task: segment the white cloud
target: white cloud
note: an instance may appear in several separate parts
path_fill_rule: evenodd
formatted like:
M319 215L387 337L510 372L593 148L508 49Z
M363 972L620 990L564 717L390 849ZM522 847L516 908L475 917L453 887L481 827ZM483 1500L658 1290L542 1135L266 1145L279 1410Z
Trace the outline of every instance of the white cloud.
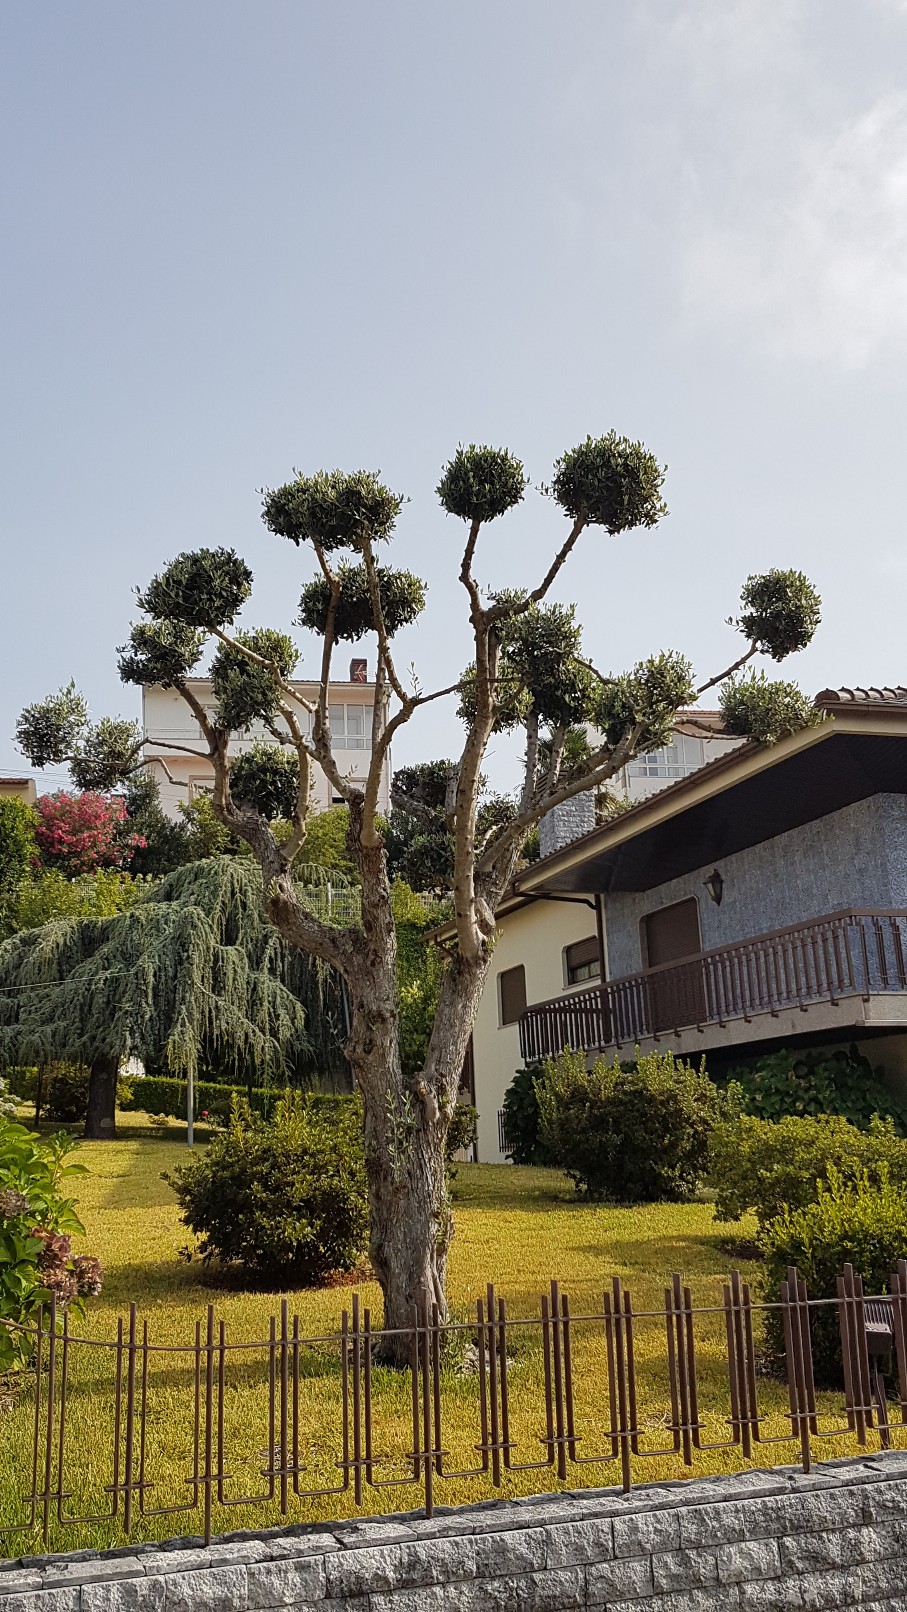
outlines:
M880 354L907 341L907 96L886 96L824 138L791 137L785 144L787 161L775 161L735 197L710 195L703 182L685 221L680 256L682 293L687 316L709 324L745 330L748 340L778 357L832 361L846 368L861 367Z

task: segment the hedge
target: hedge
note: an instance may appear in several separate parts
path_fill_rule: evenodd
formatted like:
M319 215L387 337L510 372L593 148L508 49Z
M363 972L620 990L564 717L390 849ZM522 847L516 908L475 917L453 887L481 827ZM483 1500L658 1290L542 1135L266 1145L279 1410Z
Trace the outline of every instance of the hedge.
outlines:
M186 1117L187 1095L187 1082L172 1078L148 1076L132 1078L132 1097L122 1105L125 1111L135 1111L181 1119ZM266 1118L285 1091L283 1087L254 1088L249 1092L248 1088L215 1083L203 1080L195 1083L195 1115L197 1119L207 1114L224 1119L228 1116L233 1096L248 1097L252 1111ZM347 1104L353 1100L349 1094L308 1093L317 1105Z

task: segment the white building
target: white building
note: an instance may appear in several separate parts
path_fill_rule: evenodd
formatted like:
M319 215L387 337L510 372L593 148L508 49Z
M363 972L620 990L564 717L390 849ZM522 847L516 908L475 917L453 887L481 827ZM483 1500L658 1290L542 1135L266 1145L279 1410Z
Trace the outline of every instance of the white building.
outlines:
M615 777L612 787L615 793L626 797L634 802L646 798L671 783L691 775L704 765L726 754L743 742L739 739L730 739L721 733L721 712L697 709L691 712L681 712L670 745L651 753L638 755Z
M187 804L198 792L213 789L213 770L199 726L188 705L176 690L155 685L143 688L143 734L147 741L145 754L159 782L161 806L173 820L179 819L179 803ZM371 759L375 685L368 683L366 661L355 659L351 662L349 680L330 683L328 711L333 751L339 770L351 779L365 781ZM317 811L342 803L321 768L312 764L312 808ZM251 728L231 736L230 753L238 756L257 742L277 743L264 724L254 724ZM214 715L215 699L209 678L192 678L186 683L202 706ZM389 810L391 756L385 758L378 808L385 813ZM291 686L306 700L314 704L320 691L317 683L294 679ZM304 732L311 727L311 719L300 705L297 717ZM186 752L197 746L197 756Z

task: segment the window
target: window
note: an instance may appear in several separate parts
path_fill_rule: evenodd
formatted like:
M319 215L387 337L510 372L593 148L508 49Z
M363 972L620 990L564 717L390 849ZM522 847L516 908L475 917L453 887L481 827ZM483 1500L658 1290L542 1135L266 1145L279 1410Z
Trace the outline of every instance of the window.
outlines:
M526 1009L527 1003L525 969L522 964L501 972L499 976L500 1010L500 1022L502 1026L517 1023Z
M647 777L665 779L674 779L688 776L704 764L704 753L702 739L688 735L677 734L671 744L659 750L638 756L628 766L628 775L632 777Z
M567 946L564 951L565 978L567 985L576 985L601 978L599 945L597 936L593 936Z
M339 750L371 749L370 725L371 708L360 704L351 704L347 705L331 703L328 707L329 726L332 745Z

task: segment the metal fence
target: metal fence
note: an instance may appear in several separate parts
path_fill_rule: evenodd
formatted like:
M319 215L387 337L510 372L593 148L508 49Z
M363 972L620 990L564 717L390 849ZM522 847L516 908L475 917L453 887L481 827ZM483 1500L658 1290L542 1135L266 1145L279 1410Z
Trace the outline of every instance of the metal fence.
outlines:
M616 1277L593 1312L574 1313L567 1294L553 1281L535 1316L511 1318L505 1299L490 1285L469 1321L442 1322L435 1307L423 1306L406 1332L381 1332L354 1295L336 1334L305 1339L284 1299L265 1339L236 1342L211 1305L185 1345L155 1343L133 1305L110 1340L83 1336L52 1305L29 1330L33 1359L18 1383L18 1409L3 1416L5 1508L4 1549L18 1554L26 1536L64 1548L75 1532L106 1544L134 1536L228 1528L231 1517L251 1526L346 1510L375 1510L371 1490L392 1491L393 1509L422 1507L428 1517L450 1487L469 1479L480 1494L512 1488L516 1475L531 1473L535 1488L618 1481L627 1492L652 1460L694 1469L706 1453L723 1452L732 1468L753 1459L763 1466L796 1458L807 1472L817 1451L907 1441L907 1261L900 1262L887 1295L870 1297L849 1265L839 1279L837 1299L811 1300L795 1269L789 1271L775 1304L759 1303L738 1273L726 1279L719 1304L694 1305L690 1288L675 1274L658 1308L635 1309L630 1292ZM835 1311L843 1366L843 1394L816 1394L812 1329L817 1310ZM759 1318L771 1310L781 1315L783 1377L767 1378L759 1353ZM314 1454L311 1384L318 1381L331 1421L321 1468ZM186 1460L161 1486L161 1450L184 1440ZM640 1329L648 1324L658 1345L657 1359L638 1356ZM9 1442L14 1415L20 1416L21 1462ZM392 1371L380 1362L390 1348L404 1363ZM252 1461L238 1459L238 1437L255 1452ZM709 1416L700 1408L707 1363ZM463 1376L462 1351L472 1351L472 1373ZM770 1392L778 1402L770 1416L762 1403ZM596 1349L578 1372L578 1353Z

